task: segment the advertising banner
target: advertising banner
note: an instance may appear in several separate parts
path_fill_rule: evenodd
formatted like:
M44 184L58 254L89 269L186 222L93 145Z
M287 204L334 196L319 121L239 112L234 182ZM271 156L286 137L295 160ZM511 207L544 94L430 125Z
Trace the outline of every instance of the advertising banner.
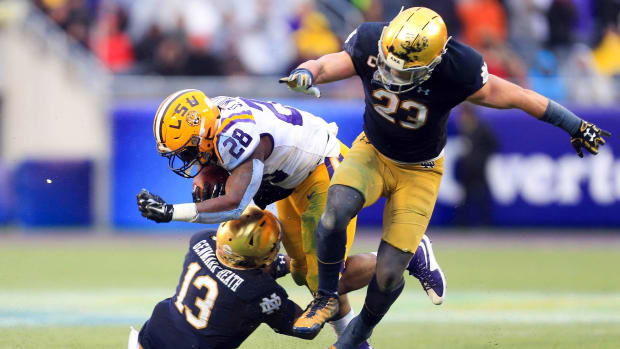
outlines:
M450 116L448 144L445 149L445 171L431 225L446 226L462 223L461 218L471 215L477 217L474 222L498 226L601 227L620 228L620 160L616 158L620 151L620 108L596 108L576 107L571 109L583 118L609 131L614 134L598 156L587 155L582 159L577 156L570 144L570 137L563 131L551 125L539 121L521 111L475 108L474 112L496 140L496 148L482 166L488 195L481 194L473 206L463 207L468 190L459 174L469 147L468 139L459 132L459 108ZM135 196L141 188L146 188L172 203L191 202L191 180L181 178L167 169L167 160L157 154L152 131L152 122L158 101L145 103L118 104L113 110L113 147L112 206L113 222L118 227L152 228L158 225L141 217L136 205ZM349 146L362 129L363 102L359 101L331 101L327 99L276 100L313 113L339 125L338 138ZM383 205L379 203L360 212L359 224L381 225ZM189 223L173 223L174 227L196 229Z

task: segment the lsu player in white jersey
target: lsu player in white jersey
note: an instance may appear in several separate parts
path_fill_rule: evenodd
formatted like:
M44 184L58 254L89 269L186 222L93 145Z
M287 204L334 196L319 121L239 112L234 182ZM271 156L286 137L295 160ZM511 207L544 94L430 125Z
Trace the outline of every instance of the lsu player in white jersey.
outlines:
M170 169L179 175L188 178L199 176L202 168L216 164L230 172L230 176L226 181L224 194L204 201L171 205L156 195L144 190L138 194L138 205L143 216L157 222L182 221L200 223L217 223L238 218L259 191L265 188L276 193L273 197L283 229L282 242L291 260L291 273L296 283L307 286L311 292L316 293L318 288L318 266L316 255L315 231L326 204L331 176L349 149L336 138L337 126L307 112L277 103L236 97L217 97L210 99L200 90L182 90L169 95L159 106L153 125L158 152L168 159ZM418 278L433 300L433 290L429 285L439 283L446 284L442 277L427 272L428 264L413 263L410 272ZM339 312L333 323L338 334L353 316L345 295L341 295ZM357 220L353 218L347 228L347 252L352 244ZM421 246L421 260L428 261L428 248ZM341 268L356 268L345 263ZM364 270L375 270L373 264Z

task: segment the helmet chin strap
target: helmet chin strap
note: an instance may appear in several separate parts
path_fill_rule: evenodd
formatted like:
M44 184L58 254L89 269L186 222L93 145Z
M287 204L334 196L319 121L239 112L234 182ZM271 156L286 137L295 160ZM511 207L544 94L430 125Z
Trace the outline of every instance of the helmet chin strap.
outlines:
M200 146L201 146L204 139L205 134L205 130L204 126L206 121L206 118L202 117L201 120L200 130L199 135L199 140L197 145L198 153L201 154L200 150ZM215 134L215 131L219 128L221 120L219 116L216 119L213 129ZM198 160L200 163L200 156ZM211 159L207 159L207 163L209 160Z
M202 143L205 131L204 128L205 123L206 119L205 117L201 117L201 121L199 135L199 141L197 145L197 146L199 150Z

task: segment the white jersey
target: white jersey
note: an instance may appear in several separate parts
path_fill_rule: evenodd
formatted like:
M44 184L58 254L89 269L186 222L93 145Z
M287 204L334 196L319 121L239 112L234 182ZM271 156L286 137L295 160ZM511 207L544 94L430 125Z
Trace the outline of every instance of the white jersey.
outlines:
M221 96L211 99L220 109L220 123L214 139L215 151L221 166L229 171L233 170L252 155L256 149L262 136L271 137L273 144L272 152L264 162L264 171L263 180L286 189L293 189L305 180L310 173L328 157L337 157L340 153L340 144L336 137L337 127L334 123L328 124L325 120L307 112L273 102L267 102L236 97L225 97Z

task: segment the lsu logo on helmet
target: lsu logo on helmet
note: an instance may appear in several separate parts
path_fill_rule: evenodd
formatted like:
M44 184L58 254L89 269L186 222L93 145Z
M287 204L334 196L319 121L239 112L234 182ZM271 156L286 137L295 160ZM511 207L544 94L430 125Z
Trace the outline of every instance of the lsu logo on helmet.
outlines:
M168 159L170 169L179 175L188 178L194 177L197 173L191 174L191 170L194 165L206 165L214 154L214 136L219 122L220 112L216 105L201 91L193 89L188 89L175 92L167 97L159 106L154 119L153 130L157 145L157 149L160 154Z
M200 123L200 114L195 110L190 110L187 115L186 120L189 126L194 127L199 125Z

